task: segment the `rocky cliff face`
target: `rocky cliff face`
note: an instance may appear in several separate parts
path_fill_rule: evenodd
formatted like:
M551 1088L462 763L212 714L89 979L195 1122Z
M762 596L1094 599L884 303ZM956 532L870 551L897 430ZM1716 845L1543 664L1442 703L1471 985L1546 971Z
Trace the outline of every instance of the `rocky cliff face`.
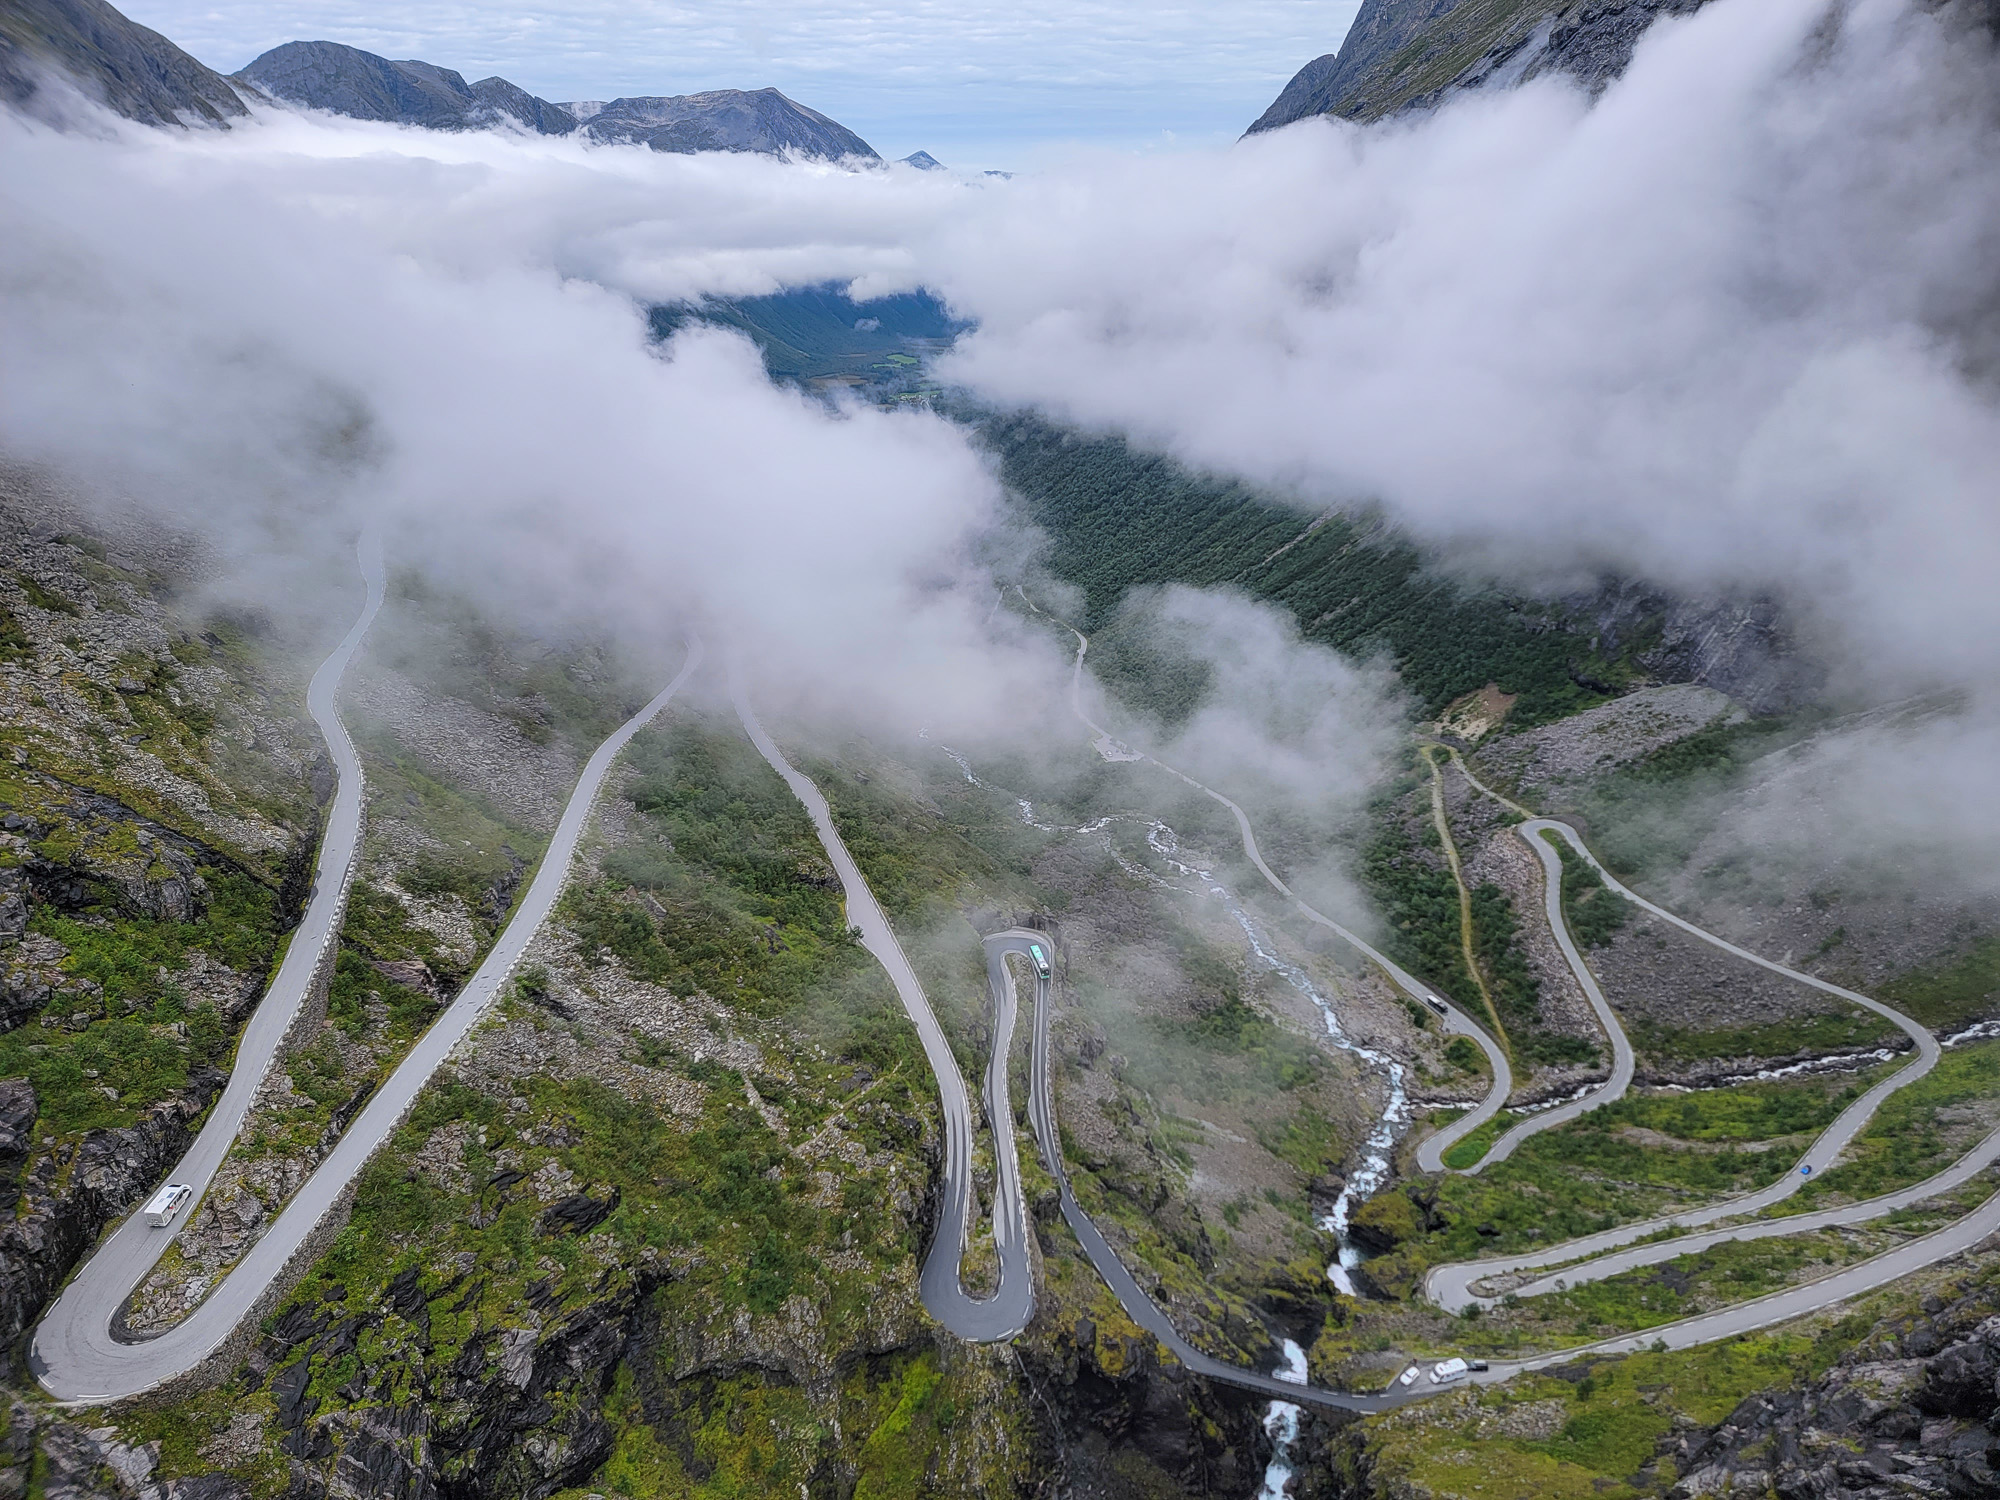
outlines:
M608 103L584 125L585 134L600 141L641 142L656 150L674 152L719 150L779 154L790 152L823 159L857 158L879 160L876 151L857 135L826 116L792 101L773 87L754 91L717 90L683 96L622 98Z
M1823 671L1811 655L1802 649L1780 605L1770 598L1684 598L1667 595L1628 581L1609 581L1593 592L1560 601L1579 631L1590 631L1594 649L1611 658L1626 656L1656 680L1669 683L1696 683L1720 691L1758 715L1782 712L1808 702L1824 683Z
M1538 5L1517 0L1366 0L1339 51L1310 61L1246 133L1258 133L1325 113L1363 121L1433 104L1454 89L1509 86L1550 71L1563 72L1596 90L1627 66L1638 38L1660 15L1692 13L1707 0L1548 0Z
M0 12L0 101L45 116L59 113L62 105L47 89L50 76L64 77L85 95L138 122L157 126L202 124L223 127L248 111L233 85L159 34L132 22L102 0L11 0Z

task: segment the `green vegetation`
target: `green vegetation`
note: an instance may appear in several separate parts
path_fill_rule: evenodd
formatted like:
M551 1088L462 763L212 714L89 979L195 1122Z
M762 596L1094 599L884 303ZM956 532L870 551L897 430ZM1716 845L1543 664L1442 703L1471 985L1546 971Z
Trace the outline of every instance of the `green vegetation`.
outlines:
M546 837L518 826L480 794L445 781L387 733L364 730L356 736L364 753L370 801L378 807L394 807L398 818L419 825L442 846L419 855L401 879L408 890L421 896L455 895L476 922L483 922L489 932L497 926L528 868L546 845Z
M270 1154L291 1156L307 1154L338 1117L358 1106L431 1023L438 1004L429 996L387 979L353 949L342 949L329 987L328 1020L350 1041L366 1041L374 1051L376 1067L358 1070L334 1038L323 1033L318 1040L289 1054L283 1061L295 1091L313 1101L311 1108L294 1107L264 1121L244 1135L232 1153L250 1157Z
M1772 1210L1774 1214L1798 1213L1824 1204L1826 1200L1863 1199L1915 1183L1942 1169L1991 1128L1995 1112L1991 1104L2000 1090L2000 1040L1973 1043L1943 1055L1927 1076L1890 1095L1843 1155L1842 1161L1808 1183L1797 1195Z
M1487 881L1469 892L1476 955L1488 981L1487 986L1500 1010L1516 1057L1538 1065L1566 1065L1596 1062L1600 1050L1591 1039L1547 1030L1542 1021L1540 988L1519 942L1520 924L1509 897L1497 885Z
M1093 633L1110 622L1130 589L1155 584L1233 585L1291 610L1306 638L1357 655L1387 650L1416 699L1430 712L1490 682L1519 697L1511 721L1525 725L1543 722L1601 701L1632 674L1619 663L1595 660L1583 638L1560 629L1546 606L1470 591L1456 580L1425 572L1419 552L1371 516L1328 513L1314 519L1237 483L1197 475L1166 458L1135 452L1121 439L1084 438L1028 416L976 416L982 437L1000 458L1003 479L1022 499L1027 518L1054 538L1048 566L1084 592L1083 629Z
M1960 957L1939 966L1907 974L1881 988L1878 998L1933 1029L1960 1026L1993 1015L2000 1006L2000 938L1987 938Z
M1695 1093L1633 1093L1594 1112L1607 1123L1625 1124L1688 1141L1721 1142L1765 1141L1822 1130L1881 1077L1901 1064L1892 1064L1860 1074L1833 1078L1748 1083Z
M685 996L703 992L751 1015L797 1014L829 1032L834 1046L885 1067L904 1061L920 1067L918 1045L901 1011L881 1007L887 981L847 930L837 885L802 806L745 740L678 714L635 740L629 753L638 776L629 793L655 833L609 853L602 882L571 888L562 908L586 955L607 948L632 972Z
M357 1318L358 1336L311 1355L308 1395L322 1409L438 1399L435 1371L493 1371L497 1330L517 1327L530 1306L558 1325L568 1309L643 1297L638 1316L664 1330L766 1326L765 1341L796 1338L794 1298L813 1305L812 1336L832 1351L880 1347L885 1296L906 1297L920 1233L911 1208L924 1189L926 1143L935 1139L935 1087L877 966L847 940L837 895L802 858L816 848L802 809L744 741L679 717L637 744L642 827L607 862L619 870L574 896L584 953L602 936L623 942L640 968L656 957L723 1002L707 1014L764 1049L774 1068L751 1079L651 1036L631 1054L625 1039L558 1016L539 970L525 970L500 1010L509 1027L541 1030L618 1061L620 1086L576 1069L516 1076L505 1090L475 1088L441 1075L363 1177L350 1223L297 1290L291 1308ZM976 1491L1010 1462L1005 1402L981 1408L992 1444L948 1440L968 1388L919 1346L844 1362L837 1392L814 1392L754 1369L686 1376L674 1337L637 1339L601 1405L619 1437L593 1488L720 1497L788 1493L833 1462L882 1500ZM352 952L343 955L329 1013L340 1029L402 1025L422 1010ZM566 1173L591 1221L580 1231L555 1223L531 1180L538 1170ZM289 1063L300 1089L327 1103L352 1086L309 1050ZM860 1146L866 1160L794 1150L832 1127ZM596 1412L588 1381L550 1389L557 1411ZM364 901L363 935L394 944L394 914ZM680 907L714 922L690 944L668 923ZM750 1105L748 1083L781 1125Z
M1994 1305L1996 1270L1990 1260L1980 1266L1931 1271L1850 1304L1789 1325L1683 1351L1654 1350L1621 1356L1581 1354L1569 1363L1466 1394L1458 1403L1432 1403L1367 1421L1355 1430L1375 1487L1383 1491L1545 1497L1549 1500L1624 1500L1666 1494L1680 1477L1670 1461L1656 1461L1663 1440L1678 1429L1717 1427L1747 1398L1761 1391L1796 1392L1814 1383L1845 1357L1896 1357L1896 1343L1933 1308L1967 1299L1989 1311ZM1856 1400L1873 1394L1865 1381L1853 1392Z
M1405 780L1377 803L1374 821L1379 831L1362 853L1362 879L1388 926L1385 945L1391 957L1453 1000L1479 1013L1485 1008L1478 1000L1479 990L1468 973L1460 940L1458 891L1441 853L1436 831L1427 820L1418 825L1414 839L1390 812L1415 783Z
M1693 1030L1665 1025L1651 1017L1624 1018L1628 1036L1637 1052L1658 1061L1686 1061L1716 1058L1780 1058L1806 1052L1836 1052L1892 1045L1903 1036L1899 1028L1870 1012L1856 1010L1805 1015L1754 1026L1708 1030Z
M806 1491L829 1468L857 1469L854 1500L915 1500L933 1492L940 1470L951 1462L943 1439L958 1411L934 1355L899 1352L864 1362L844 1378L832 1394L832 1413L796 1385L754 1369L720 1379L674 1382L669 1370L635 1372L630 1363L620 1367L605 1411L621 1431L614 1453L586 1489L632 1496L674 1495L694 1500L756 1500Z
M1629 919L1634 909L1624 898L1607 887L1598 870L1560 837L1543 831L1538 837L1555 848L1561 861L1562 875L1561 905L1565 922L1580 949L1605 948Z
M1412 1415L1369 1420L1364 1437L1377 1485L1413 1488L1414 1492L1534 1496L1541 1500L1620 1500L1662 1492L1673 1482L1670 1468L1656 1479L1647 1471L1659 1441L1679 1421L1706 1426L1717 1424L1748 1395L1763 1388L1796 1388L1821 1374L1861 1330L1822 1333L1792 1328L1681 1352L1647 1352L1615 1358L1585 1356L1572 1364L1475 1392L1466 1408L1417 1408ZM1490 1430L1493 1418L1558 1402L1559 1412L1546 1437L1509 1437Z
M210 908L200 921L181 923L110 915L100 910L73 917L37 906L31 928L70 948L61 967L67 976L99 986L102 1001L71 991L55 993L40 1017L0 1036L0 1077L26 1077L35 1089L39 1106L38 1134L45 1142L87 1130L131 1125L146 1108L186 1087L193 1070L225 1062L231 1041L229 1029L213 1004L195 1004L161 972L178 969L198 950L251 977L263 973L276 950L276 901L270 892L246 876L209 869Z
M734 329L755 341L773 377L800 380L871 374L886 368L898 372L912 371L922 362L907 350L941 347L962 328L933 295L924 289L857 303L837 284L793 288L762 296L656 306L648 314L653 337L664 340L685 326L704 324Z
M1502 1110L1446 1150L1442 1159L1446 1167L1459 1171L1466 1170L1479 1162L1499 1137L1523 1117L1512 1110Z
M1688 1147L1644 1143L1627 1132L1636 1123L1655 1129L1682 1100L1632 1099L1606 1106L1523 1141L1508 1158L1473 1176L1453 1175L1407 1182L1369 1202L1370 1214L1391 1214L1387 1199L1407 1197L1416 1211L1398 1222L1423 1224L1423 1234L1399 1239L1365 1267L1368 1278L1387 1295L1410 1297L1430 1266L1560 1242L1651 1216L1672 1202L1703 1201L1762 1186L1786 1173L1793 1159L1785 1150L1760 1151L1736 1145L1756 1138L1740 1134L1752 1113L1708 1102L1722 1095L1680 1096L1696 1102L1700 1119L1670 1118L1684 1130L1710 1131ZM1496 1120L1453 1147L1445 1159L1454 1167L1478 1161L1507 1123ZM1810 1118L1830 1107L1819 1085L1807 1084L1804 1104L1763 1103L1767 1117Z

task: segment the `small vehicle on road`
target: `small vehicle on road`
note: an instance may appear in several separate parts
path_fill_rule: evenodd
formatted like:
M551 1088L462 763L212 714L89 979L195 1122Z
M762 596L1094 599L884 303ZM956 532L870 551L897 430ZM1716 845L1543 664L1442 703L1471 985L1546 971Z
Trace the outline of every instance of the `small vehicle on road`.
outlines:
M160 1188L146 1203L143 1209L147 1222L153 1227L164 1227L170 1224L193 1197L194 1191L190 1184L170 1183Z
M1407 1388L1413 1384L1421 1372L1419 1366L1411 1364L1398 1378L1397 1384L1401 1387Z
M1040 944L1029 944L1029 953L1039 976L1043 979L1048 979L1052 972L1049 960Z
M1448 1009L1445 1003L1438 997L1434 995L1426 995L1426 1003L1440 1016L1448 1015Z
M1474 1359L1469 1362L1469 1370L1476 1372L1483 1372L1490 1370L1490 1364L1487 1360L1481 1359Z
M1433 1367L1430 1376L1432 1383L1440 1385L1447 1384L1462 1378L1466 1375L1470 1367L1465 1359L1455 1357L1442 1361Z

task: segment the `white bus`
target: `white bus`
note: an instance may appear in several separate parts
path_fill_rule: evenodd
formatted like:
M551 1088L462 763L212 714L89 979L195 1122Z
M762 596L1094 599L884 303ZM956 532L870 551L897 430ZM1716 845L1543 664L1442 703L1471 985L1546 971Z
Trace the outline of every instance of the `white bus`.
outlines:
M1029 952L1038 974L1041 978L1045 980L1051 977L1052 970L1048 959L1040 944L1029 944Z
M164 1227L170 1224L177 1215L193 1197L193 1188L188 1184L170 1183L160 1188L144 1205L143 1211L149 1224L154 1227Z

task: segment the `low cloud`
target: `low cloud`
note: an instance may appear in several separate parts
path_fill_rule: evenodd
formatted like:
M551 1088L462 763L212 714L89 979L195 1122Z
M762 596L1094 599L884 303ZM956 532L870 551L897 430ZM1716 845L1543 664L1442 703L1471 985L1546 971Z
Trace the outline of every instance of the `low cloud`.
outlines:
M2000 292L2000 75L1987 40L1897 0L1717 0L1691 17L1659 21L1624 78L1594 101L1558 77L1369 129L1319 120L1218 153L1090 163L1014 185L1005 207L945 235L942 284L982 325L947 368L993 398L1124 431L1200 466L1248 477L1314 504L1377 500L1421 536L1530 583L1616 569L1684 590L1778 589L1811 623L1855 684L1877 692L1923 678L1989 679L1999 611L2000 529L1990 477L2000 470L2000 412L1993 389Z
M9 233L0 254L7 337L0 442L11 453L178 511L238 553L241 586L254 589L272 553L325 557L329 593L348 586L341 534L372 518L388 526L392 550L519 617L582 621L649 650L698 628L795 706L838 717L953 726L1004 721L1007 694L1042 672L1030 637L997 646L984 627L992 596L971 549L996 518L1000 489L958 430L927 414L828 405L770 383L746 340L699 329L654 346L640 304L651 297L752 290L899 257L896 226L847 175L740 157L685 158L282 119L226 136L179 137L125 129L102 141L4 123Z
M454 137L278 112L224 135L109 128L96 139L1 123L0 446L203 517L248 556L282 546L332 557L334 534L373 514L393 520L403 545L516 610L610 622L635 637L701 624L804 710L964 736L1014 726L1062 668L1047 638L994 612L993 560L1015 550L995 476L958 430L931 415L835 407L771 385L743 340L696 330L654 347L640 311L649 302L841 279L863 297L928 284L979 325L944 369L987 400L1035 406L1319 506L1365 501L1451 556L1529 588L1615 571L1693 594L1737 589L1778 594L1830 660L1840 690L1875 699L1952 686L1973 706L1953 727L1955 766L1991 756L2000 539L1991 475L2000 472L2000 76L1988 42L1905 0L1719 0L1646 36L1627 75L1594 100L1557 78L1368 128L1321 120L1215 151L1083 156L1008 183L479 134ZM1377 724L1396 714L1379 676L1296 645L1279 617L1238 600L1164 596L1208 655L1215 694L1163 749L1285 795L1351 801L1381 762ZM1973 785L1950 814L1984 837L2000 832L2000 799Z

